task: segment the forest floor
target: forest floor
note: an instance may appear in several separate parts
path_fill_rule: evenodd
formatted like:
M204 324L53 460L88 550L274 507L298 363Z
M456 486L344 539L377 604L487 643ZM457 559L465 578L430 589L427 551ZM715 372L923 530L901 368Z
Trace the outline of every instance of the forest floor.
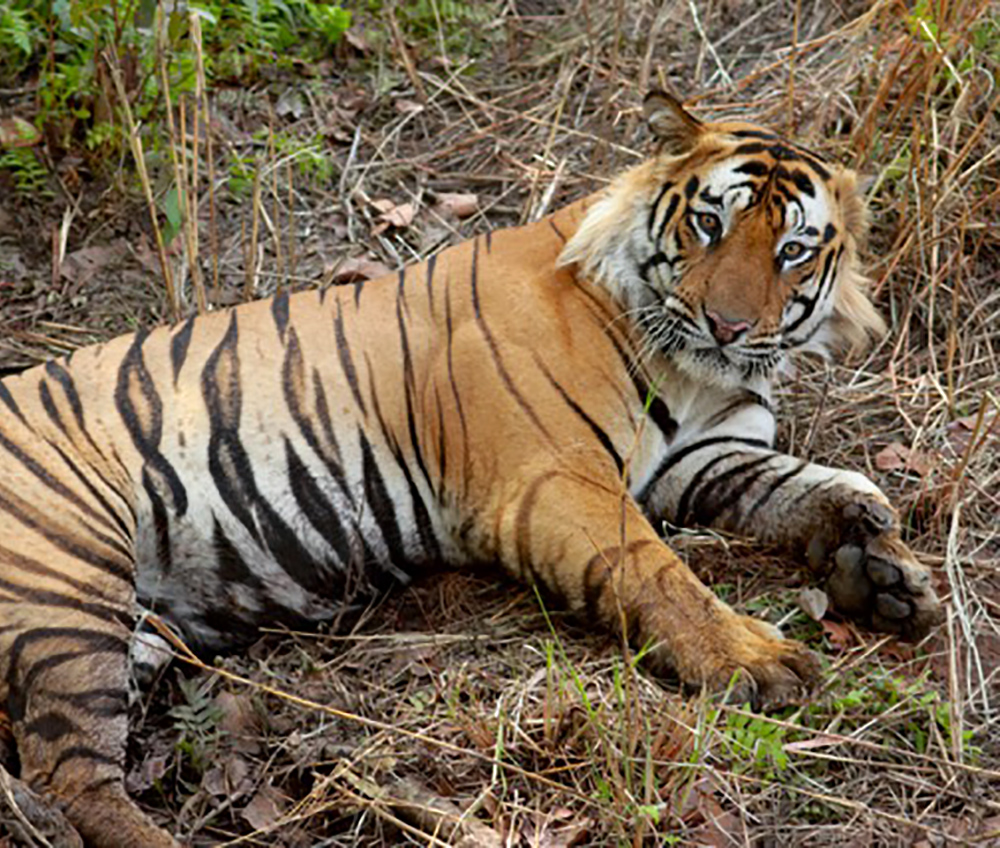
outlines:
M691 532L671 540L693 568L738 608L775 621L825 655L826 683L807 704L764 716L690 696L623 661L622 646L543 606L532 592L485 571L426 579L322 633L269 632L247 651L201 670L176 662L142 704L131 754L129 790L152 815L191 845L328 846L429 845L503 846L711 845L1000 846L1000 219L1000 19L990 2L919 4L771 0L519 2L441 5L446 13L422 34L359 11L347 38L325 63L261 73L252 83L214 88L211 110L215 187L210 193L201 149L197 260L191 263L182 231L166 248L177 304L170 304L146 204L133 178L107 178L84 155L51 156L52 200L17 194L0 171L0 374L126 331L194 313L196 265L213 306L390 271L481 232L532 220L601 187L650 149L638 106L647 88L669 86L704 116L737 115L766 124L864 175L873 221L865 261L891 333L867 355L844 365L804 360L780 387L781 448L806 459L865 472L891 496L905 519L907 540L929 566L948 607L947 622L918 646L868 632L833 616L815 622L798 605L807 575L778 554L745 540Z

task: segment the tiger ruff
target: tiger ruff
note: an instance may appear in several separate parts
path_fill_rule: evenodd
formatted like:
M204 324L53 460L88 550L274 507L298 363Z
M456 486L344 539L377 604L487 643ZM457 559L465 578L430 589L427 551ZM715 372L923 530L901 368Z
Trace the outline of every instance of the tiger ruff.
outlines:
M676 525L702 524L784 544L810 563L840 609L878 627L918 636L936 619L938 605L927 574L900 540L896 515L876 486L856 472L823 467L776 452L771 381L790 351L856 342L882 327L863 290L856 257L865 217L850 173L759 127L742 123L700 124L667 95L653 94L645 113L662 149L603 192L526 227L483 235L390 277L252 303L96 345L0 382L0 694L12 724L20 781L57 799L90 846L176 846L128 798L123 787L130 653L141 606L161 617L193 647L209 653L253 637L259 624L316 622L334 617L353 597L445 563L496 562L593 622L616 628L623 617L654 668L671 667L688 686L724 688L736 674L737 696L774 704L798 696L818 675L817 657L764 622L737 614L705 587L658 536L660 517Z

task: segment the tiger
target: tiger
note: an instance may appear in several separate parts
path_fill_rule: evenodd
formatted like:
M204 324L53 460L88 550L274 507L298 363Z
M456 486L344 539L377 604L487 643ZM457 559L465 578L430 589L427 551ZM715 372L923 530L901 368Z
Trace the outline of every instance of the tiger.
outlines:
M209 655L252 640L261 624L315 625L333 619L355 600L447 565L495 564L573 613L641 645L650 672L670 671L689 690L720 691L763 708L803 699L822 676L819 656L763 620L737 613L706 586L661 537L662 523L713 528L783 546L821 582L836 609L868 626L916 640L941 618L930 572L902 541L899 516L881 490L860 472L823 466L776 451L774 386L791 354L856 348L886 329L868 296L860 258L867 217L854 173L763 127L740 120L699 120L669 93L652 91L642 109L656 146L650 156L599 191L523 227L487 232L382 278L273 296L84 348L0 381L0 701L10 720L17 781L56 803L89 846L176 847L179 843L138 808L124 789L130 669L158 639L141 626L153 614L190 647Z

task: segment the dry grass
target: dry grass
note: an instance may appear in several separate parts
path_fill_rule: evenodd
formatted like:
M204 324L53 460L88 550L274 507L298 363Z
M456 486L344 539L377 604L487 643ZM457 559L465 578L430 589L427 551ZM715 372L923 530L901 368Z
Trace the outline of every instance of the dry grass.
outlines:
M714 0L560 4L539 2L503 3L478 23L439 27L418 39L399 25L359 20L370 49L301 89L302 113L277 117L269 104L302 81L279 77L264 91L215 96L213 121L215 189L209 198L204 161L200 183L201 243L189 233L168 253L181 308L192 309L190 267L200 264L215 304L340 277L359 257L396 267L477 232L534 218L604 184L615 171L640 159L645 141L635 105L648 84L666 84L693 98L705 114L740 114L776 127L867 175L873 225L868 261L879 303L893 331L870 355L847 366L805 362L783 388L783 446L813 460L867 471L906 514L911 543L934 565L939 588L951 601L947 625L921 646L906 646L845 626L822 629L795 610L794 595L803 577L772 553L738 540L691 534L676 540L685 557L736 604L785 623L830 657L828 683L810 706L764 718L681 695L632 669L613 640L580 632L525 590L479 576L453 575L411 588L344 624L339 635L274 634L181 689L174 671L150 700L130 781L145 805L197 845L736 845L891 845L1000 844L1000 702L1000 229L1000 18L986 0L922 4L935 10L908 17L901 3ZM168 314L163 294L141 289L125 271L87 289L90 313L18 300L0 318L13 329L2 343L7 361L23 361L123 329L135 315ZM480 212L461 222L443 213L434 199L455 190L479 194ZM297 165L312 156L302 141L320 135L333 180L314 180ZM378 227L382 199L414 204L415 218L403 229ZM223 184L241 161L251 163L242 197ZM158 270L152 247L133 232L146 277ZM105 239L130 217L121 209L100 220ZM176 141L187 162L196 138Z

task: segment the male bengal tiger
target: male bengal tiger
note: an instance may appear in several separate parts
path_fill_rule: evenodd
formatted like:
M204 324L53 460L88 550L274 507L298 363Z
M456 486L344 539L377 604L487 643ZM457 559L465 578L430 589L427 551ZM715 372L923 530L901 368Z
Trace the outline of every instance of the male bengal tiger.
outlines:
M658 521L706 525L783 544L807 559L838 608L879 629L920 637L939 616L929 575L901 541L897 516L877 487L858 472L827 468L775 452L771 380L790 352L854 344L884 327L864 292L857 254L866 219L852 173L753 123L700 123L668 95L654 92L645 100L645 116L660 145L656 154L600 192L529 226L479 236L389 277L251 303L96 345L0 382L0 695L12 724L22 782L55 798L90 846L176 846L175 840L138 810L123 790L130 657L141 609L153 610L196 648L212 653L253 635L260 622L318 622L334 616L353 590L383 586L440 563L497 562L596 624L626 628L656 667L670 667L690 686L722 689L737 679L735 696L770 705L799 696L820 673L815 655L765 622L738 614L708 590L658 536Z

